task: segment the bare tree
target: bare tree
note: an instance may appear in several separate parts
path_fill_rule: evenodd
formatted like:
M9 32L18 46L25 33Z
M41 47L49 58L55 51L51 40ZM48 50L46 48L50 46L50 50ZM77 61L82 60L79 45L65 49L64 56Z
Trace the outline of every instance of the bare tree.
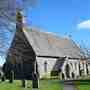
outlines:
M84 57L86 58L90 58L90 49L86 44L88 43L85 43L82 39L81 44L81 46L80 47L82 51Z
M23 13L24 9L25 11L27 7L28 8L35 6L36 2L36 0L0 0L0 29L2 27L6 29L1 29L0 32L4 34L12 32L14 32L16 27L17 30L16 25L16 21L17 23L16 19L17 21L16 17L16 14L19 9L20 14L22 10ZM0 45L0 50L1 54L4 54L7 53L5 51L7 50L4 48L8 48L8 43L6 46L6 41L8 40L8 37L4 37L7 35L3 35L4 36L1 36L0 41L1 47ZM11 75L10 82L12 81L12 77ZM3 48L4 51L5 49L4 53L3 52L1 49ZM6 33L4 32L3 31L5 31L3 30L8 31ZM23 83L23 86L25 86L25 83ZM32 82L35 83L35 80ZM23 82L25 82L24 79ZM35 86L37 86L36 83ZM5 44L5 47L2 46L4 46ZM27 56L26 58L28 58Z
M23 18L22 14L21 14L20 9L23 9L23 7L21 7L25 5L25 6L28 6L28 2L30 6L33 6L35 2L35 0L31 0L31 2L29 2L29 0L27 0L27 2L25 2L25 0L22 0L23 1L22 6L18 9L19 12L17 12L17 24L21 24L19 26L21 25L22 27L19 28L22 29L24 27L22 26L22 18ZM33 77L33 80L32 80L32 86L33 88L38 88L38 78L36 72L35 73L34 72L32 73L33 76L32 77ZM22 80L22 84L24 88L26 85L25 85L25 79ZM36 62L34 66L34 71L35 71L35 68L36 68ZM23 66L22 66L22 72L24 74L24 72L23 72ZM18 25L17 25L17 28L18 28ZM25 57L28 58L28 57ZM20 6L20 5L19 6ZM23 65L23 64L22 64Z
M15 32L16 28L16 15L17 9L21 9L23 11L27 9L25 8L29 8L34 6L37 0L0 0L0 54L4 54L6 52L3 50L6 50L6 47L7 49L9 44L7 44L11 42L8 42L8 39L10 39L10 36L7 35L11 35Z

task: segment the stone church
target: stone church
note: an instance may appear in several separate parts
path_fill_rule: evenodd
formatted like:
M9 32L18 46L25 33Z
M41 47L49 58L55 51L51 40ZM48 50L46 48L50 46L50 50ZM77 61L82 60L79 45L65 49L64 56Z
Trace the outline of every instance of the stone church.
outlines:
M49 77L61 74L60 77L63 79L75 79L79 77L82 73L83 71L84 75L87 75L89 72L90 74L90 68L88 64L86 59L82 58L83 55L81 50L72 39L64 37L60 37L54 34L47 32L45 32L37 28L29 27L31 28L24 27L23 29L22 17L19 15L19 19L17 21L16 27L16 31L11 44L6 60L6 67L5 71L8 72L11 70L13 70L15 74L15 78L18 79L23 78L28 79L32 79L32 73L35 72L39 77L40 78Z

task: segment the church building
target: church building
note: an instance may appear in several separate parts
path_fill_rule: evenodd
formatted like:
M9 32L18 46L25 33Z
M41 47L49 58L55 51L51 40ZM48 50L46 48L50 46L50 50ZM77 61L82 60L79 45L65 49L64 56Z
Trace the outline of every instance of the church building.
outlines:
M39 78L49 77L57 75L61 75L59 76L63 79L75 79L79 77L82 73L83 71L84 75L87 75L89 73L90 73L88 64L86 60L82 59L82 57L83 55L81 50L73 40L69 38L65 37L60 37L54 34L48 32L44 32L44 31L34 27L27 28L29 27L23 27L22 16L18 11L18 15L16 27L16 31L14 36L10 47L9 50L6 60L6 67L7 65L6 71L8 71L13 70L15 74L15 78L19 79L22 78L28 79L32 79L32 74L35 73L39 76ZM9 67L10 69L7 68Z

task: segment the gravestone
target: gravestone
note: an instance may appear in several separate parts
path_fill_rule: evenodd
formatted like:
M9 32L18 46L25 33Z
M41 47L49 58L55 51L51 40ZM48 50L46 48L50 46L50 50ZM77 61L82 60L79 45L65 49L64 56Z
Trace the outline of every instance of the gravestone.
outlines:
M10 73L10 77L9 82L12 83L13 83L14 77L14 73L13 69Z
M35 73L33 73L32 76L32 88L39 88L39 82L38 75Z
M23 79L22 82L22 87L25 88L27 87L27 80Z

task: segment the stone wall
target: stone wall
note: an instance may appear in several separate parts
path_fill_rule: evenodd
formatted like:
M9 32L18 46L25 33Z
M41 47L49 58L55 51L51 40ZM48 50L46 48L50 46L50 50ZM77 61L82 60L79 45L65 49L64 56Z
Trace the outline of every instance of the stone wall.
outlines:
M61 71L62 69L62 79L68 80L69 79L78 79L83 76L88 76L86 75L90 74L90 69L89 71L90 67L90 66L87 61L87 60L73 59L69 59L67 57L63 65ZM67 66L68 64L68 69L70 70L67 70ZM68 74L68 75L67 76L67 74Z
M36 57L38 65L38 69L40 77L41 78L46 77L50 77L50 74L54 67L57 60L58 59L53 58L49 58L41 57ZM46 65L47 70L46 72L45 68L45 62L47 62L47 67Z

